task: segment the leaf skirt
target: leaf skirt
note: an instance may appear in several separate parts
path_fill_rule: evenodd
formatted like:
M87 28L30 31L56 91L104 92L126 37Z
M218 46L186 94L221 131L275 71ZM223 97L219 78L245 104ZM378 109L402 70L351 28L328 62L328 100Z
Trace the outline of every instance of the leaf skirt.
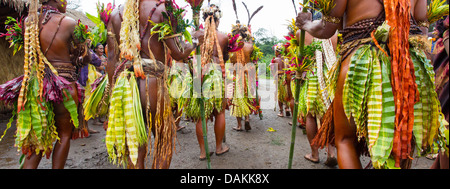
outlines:
M69 112L71 118L71 122L76 129L79 125L78 118L77 105L69 91L77 89L72 89L69 82L63 78L55 75L46 68L43 80L43 94L42 99L39 95L39 83L37 77L31 76L28 81L28 89L25 95L26 99L25 103L22 109L18 110L17 105L21 84L23 80L23 76L14 79L0 86L0 100L14 105L13 115L10 119L5 131L0 139L2 139L16 117L16 133L15 146L25 155L30 156L34 153L49 157L52 151L54 142L59 139L55 124L53 108L54 103L58 104L62 103Z
M356 134L359 141L365 140L374 166L376 168L395 168L395 159L392 151L394 143L395 123L395 105L391 82L391 65L389 57L383 52L376 47L368 44L360 46L351 58L346 80L344 86L342 98L345 112L349 120L352 116L356 125ZM435 142L442 141L439 129L445 122L441 113L440 104L438 100L434 85L434 72L431 63L422 51L411 47L410 52L415 68L416 82L418 86L420 97L420 101L414 105L414 127L412 133L401 133L401 137L406 137L413 134L417 155L424 155L434 151L432 145L439 145Z
M309 113L310 113L314 116L322 117L325 113L326 109L324 102L323 102L321 90L319 84L318 76L315 74L317 69L315 67L312 71L308 71L307 76L307 80L305 80L300 88L299 105L299 116L304 117ZM293 90L293 96L295 93L295 83L293 80L291 83L291 87Z
M130 162L135 166L137 162L138 152L138 147L145 144L147 141L147 131L145 126L137 83L133 72L123 71L117 79L111 94L111 100L109 110L109 118L105 141L110 161L114 164L122 165L126 167L128 162L128 158L130 158Z
M243 78L237 77L236 82L234 82L234 86L233 97L231 104L232 104L230 108L230 115L236 117L244 117L249 115L253 112L252 111L256 110L252 103L253 103L251 96L248 91L250 90L249 88L247 74L246 75L245 73ZM242 87L242 83L244 84ZM244 79L243 81L241 80Z
M224 98L225 92L224 83L221 72L212 70L206 74L203 78L202 88L202 92L204 99L204 105L206 118L207 117L211 116L214 110L221 111L225 108L224 102ZM192 86L189 90L191 94L189 102L185 109L186 116L194 119L195 120L200 120L201 118L200 103L201 105L201 96L194 96Z

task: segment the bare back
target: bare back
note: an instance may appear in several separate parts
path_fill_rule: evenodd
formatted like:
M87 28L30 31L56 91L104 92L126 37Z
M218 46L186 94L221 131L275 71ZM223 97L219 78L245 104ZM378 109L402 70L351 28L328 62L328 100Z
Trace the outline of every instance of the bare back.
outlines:
M241 63L243 63L244 64L252 62L250 61L251 55L253 51L253 43L249 42L245 42L244 45L243 49L244 53L245 61ZM236 53L233 53L233 56L230 57L230 62L233 63L237 63L237 58Z
M382 0L341 0L346 2L346 9L344 19L344 26L349 26L361 20L366 19L373 18L377 17L383 8ZM411 0L411 13L413 17L417 20L424 20L424 16L426 16L426 0ZM339 0L336 1L339 3Z
M70 43L73 39L72 36L75 26L76 22L71 18L65 17L61 14L52 14L51 19L44 25L42 25L42 15L40 20L39 27L41 30L39 35L40 39L41 48L43 52L49 60L59 60L51 63L62 63L60 61L66 62L70 62Z
M159 41L157 36L152 37L149 42L150 34L150 30L152 29L152 25L148 22L148 18L151 17L151 20L156 23L160 23L164 20L161 13L165 11L165 5L161 4L157 6L158 1L150 0L141 0L139 7L139 23L140 33L146 30L145 34L141 41L141 57L148 58L149 52L149 46L154 55L156 59L162 62L165 62L165 55L163 46L162 42ZM121 23L123 19L124 6L122 5L113 10L111 14L110 23L107 25L111 33L114 34L117 44L117 50L120 43L120 35ZM151 10L156 7L154 11ZM144 26L148 25L147 28Z

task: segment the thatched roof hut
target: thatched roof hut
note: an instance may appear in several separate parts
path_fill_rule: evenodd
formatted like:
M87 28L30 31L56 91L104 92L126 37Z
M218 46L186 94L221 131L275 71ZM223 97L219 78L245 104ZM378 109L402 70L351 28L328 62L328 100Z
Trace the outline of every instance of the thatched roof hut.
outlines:
M18 52L13 56L13 49L9 48L9 43L4 38L0 38L0 85L23 74L24 51L22 50ZM8 16L18 18L22 16L26 17L28 13L27 5L29 0L0 0L0 32L6 32L4 23ZM75 19L79 19L85 24L89 26L95 26L85 15L85 14L75 10L68 10L66 11L66 15ZM9 112L12 109L10 107L6 107L0 104L0 113Z

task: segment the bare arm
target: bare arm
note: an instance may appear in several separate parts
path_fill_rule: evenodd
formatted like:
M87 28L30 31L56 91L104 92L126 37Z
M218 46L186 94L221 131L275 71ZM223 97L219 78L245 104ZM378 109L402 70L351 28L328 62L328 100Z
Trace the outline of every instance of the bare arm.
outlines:
M304 12L299 13L297 17L296 24L299 28L309 33L316 38L327 39L331 37L335 34L336 30L343 26L343 17L346 10L347 0L335 0L336 5L332 10L329 16L333 17L340 18L341 21L339 23L335 23L324 21L324 19L312 21L312 17L311 13L302 13Z
M91 58L91 53L89 50L90 39L86 39L86 41L82 42L74 36L74 32L77 25L76 21L70 18L66 17L65 17L63 21L64 25L66 29L71 35L71 40L73 41L73 45L70 46L70 52L72 59L71 58L72 63L82 64L81 65L82 66L88 65L91 61L92 57Z
M197 45L193 44L195 45L188 44L181 42L180 44L178 36L175 38L165 39L165 42L171 53L171 57L178 61L181 61L187 58L191 53L197 46ZM181 49L177 44L178 43L183 46L182 47Z
M427 0L418 0L416 3L414 13L414 17L417 22L428 22L427 13ZM429 28L420 26L420 28L422 32L422 34L427 36L428 34L428 29Z
M111 15L111 20L108 24L107 29L108 33L107 40L108 47L107 50L108 52L107 57L107 61L108 63L106 67L106 71L108 75L109 82L113 82L112 79L115 69L117 63L119 59L119 45L118 47L119 42L117 38L116 32L113 26L114 21L115 17L114 15Z

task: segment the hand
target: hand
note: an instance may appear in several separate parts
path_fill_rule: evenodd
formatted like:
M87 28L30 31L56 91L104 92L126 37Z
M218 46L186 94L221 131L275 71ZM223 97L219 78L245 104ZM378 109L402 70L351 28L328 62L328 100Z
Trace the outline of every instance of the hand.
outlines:
M306 24L311 22L312 20L312 14L308 12L304 13L305 12L300 12L297 17L296 20L296 26L301 29L304 30L305 30L305 26Z
M196 31L195 31L193 35L193 39L198 39L199 43L198 45L199 45L203 44L204 40L204 30L198 30Z

